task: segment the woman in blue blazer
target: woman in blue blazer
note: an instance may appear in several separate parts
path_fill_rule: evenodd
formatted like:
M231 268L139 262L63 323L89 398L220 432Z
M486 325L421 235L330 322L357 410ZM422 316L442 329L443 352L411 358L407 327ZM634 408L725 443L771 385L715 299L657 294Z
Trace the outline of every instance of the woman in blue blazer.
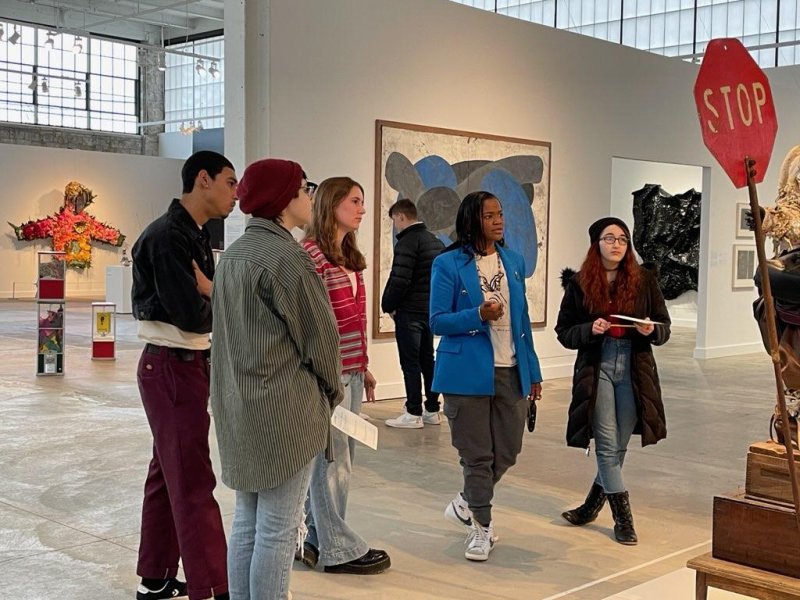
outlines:
M486 561L494 543L491 503L495 485L520 453L527 411L527 397L541 398L541 372L533 344L525 292L524 261L521 255L504 247L502 207L498 199L487 192L474 192L465 197L459 208L456 220L457 241L435 259L432 268L430 303L430 323L433 333L442 337L437 350L433 389L445 395L444 413L449 419L453 446L458 450L463 471L464 488L445 509L445 519L468 529L465 557L470 560Z

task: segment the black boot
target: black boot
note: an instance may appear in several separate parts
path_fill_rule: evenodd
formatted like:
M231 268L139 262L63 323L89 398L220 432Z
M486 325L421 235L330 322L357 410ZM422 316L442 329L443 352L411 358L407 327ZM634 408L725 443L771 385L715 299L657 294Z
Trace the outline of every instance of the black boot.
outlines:
M598 483L593 483L584 503L580 506L576 508L562 513L562 517L573 525L579 526L587 524L595 520L606 501L606 495L602 487Z
M616 539L619 543L627 545L637 545L638 539L634 527L630 505L628 492L624 491L607 495L615 524L614 531Z

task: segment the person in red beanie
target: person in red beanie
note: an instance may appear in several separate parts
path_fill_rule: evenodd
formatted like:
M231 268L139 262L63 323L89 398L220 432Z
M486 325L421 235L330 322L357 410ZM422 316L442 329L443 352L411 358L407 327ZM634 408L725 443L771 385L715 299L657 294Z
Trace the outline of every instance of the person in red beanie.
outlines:
M343 408L359 414L364 390L369 401L374 401L376 381L368 369L366 326L366 294L362 273L366 266L366 260L358 248L355 236L365 212L363 187L347 176L327 179L320 185L315 201L313 221L302 244L313 260L317 271L325 284L338 325L342 365L341 380L344 386ZM313 569L320 561L326 573L372 574L381 573L390 567L390 557L382 550L372 549L345 521L346 509L356 442L336 429L332 433L332 461L321 453L315 458L309 494L308 537L294 557Z
M236 507L229 543L228 562L230 593L233 598L281 600L288 598L291 567L314 457L325 452L329 439L331 410L342 400L337 326L324 287L308 255L290 234L290 230L311 223L313 183L308 182L300 165L288 160L263 159L248 166L238 187L241 211L252 215L243 234L223 254L215 276L213 300L215 327L212 348L211 398L222 466L221 479L236 492Z

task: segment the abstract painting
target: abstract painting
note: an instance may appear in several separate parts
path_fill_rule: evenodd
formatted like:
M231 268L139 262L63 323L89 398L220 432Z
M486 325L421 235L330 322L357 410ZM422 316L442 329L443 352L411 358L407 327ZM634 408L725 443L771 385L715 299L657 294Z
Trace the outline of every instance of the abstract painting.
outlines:
M473 191L488 191L499 199L505 214L505 245L524 256L526 285L530 317L534 326L545 326L551 145L547 142L528 140L385 121L376 121L376 182L375 221L373 317L373 338L392 337L394 329L392 318L380 312L380 298L391 270L395 233L387 210L401 197L415 202L419 219L448 246L455 238L455 218L461 199Z

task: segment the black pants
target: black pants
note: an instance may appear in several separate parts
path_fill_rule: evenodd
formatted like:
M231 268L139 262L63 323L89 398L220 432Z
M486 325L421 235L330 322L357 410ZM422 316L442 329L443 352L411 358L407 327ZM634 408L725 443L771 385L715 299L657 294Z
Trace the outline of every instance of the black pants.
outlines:
M422 390L422 384L424 379L425 399L425 410L432 412L438 412L440 408L439 394L431 390L434 368L433 335L430 328L427 315L397 311L395 318L395 335L398 349L401 368L403 372L406 395L406 411L413 415L421 416L423 411Z

